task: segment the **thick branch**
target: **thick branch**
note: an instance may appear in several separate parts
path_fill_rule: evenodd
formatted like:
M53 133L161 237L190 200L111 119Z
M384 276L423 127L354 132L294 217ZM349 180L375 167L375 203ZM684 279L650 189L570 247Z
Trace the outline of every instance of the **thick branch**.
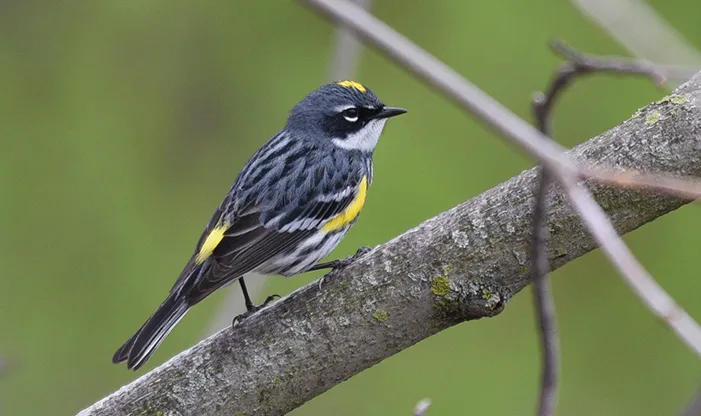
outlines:
M248 319L205 340L84 411L80 415L137 415L148 414L181 415L282 415L363 370L433 334L461 322L496 315L513 295L530 283L529 254L534 190L539 169L533 168L378 247L337 274L326 278L321 289L313 282ZM701 177L701 73L666 99L653 103L622 124L570 151L569 155L582 163L648 172L666 172L678 175ZM643 191L617 189L591 183L591 192L606 211L620 233L627 233L685 204L684 200ZM551 270L595 249L595 243L564 196L553 187L549 196L550 237L548 255Z

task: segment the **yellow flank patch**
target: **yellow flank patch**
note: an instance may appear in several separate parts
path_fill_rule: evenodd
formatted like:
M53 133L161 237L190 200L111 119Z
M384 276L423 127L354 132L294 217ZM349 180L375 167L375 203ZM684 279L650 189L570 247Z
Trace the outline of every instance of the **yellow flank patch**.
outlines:
M195 260L196 264L202 264L205 260L211 256L214 250L222 240L224 236L225 231L229 228L228 224L224 223L213 228L205 239L199 251L196 256Z
M356 219L363 207L366 200L367 192L367 177L363 177L359 185L359 189L356 197L344 210L328 222L322 227L322 231L330 232L338 230L346 226Z
M365 94L366 90L366 89L362 84L355 81L349 80L345 80L337 83L339 85L346 88L350 88L355 89Z

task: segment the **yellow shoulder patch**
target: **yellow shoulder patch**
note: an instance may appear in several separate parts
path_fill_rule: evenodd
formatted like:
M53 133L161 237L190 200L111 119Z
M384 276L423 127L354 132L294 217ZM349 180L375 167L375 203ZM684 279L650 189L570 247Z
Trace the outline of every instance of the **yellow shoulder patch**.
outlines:
M336 83L341 86L343 86L342 87L355 89L363 93L367 91L365 87L362 84L355 81L349 80L343 80L345 81L340 81Z
M202 264L205 260L211 256L214 250L222 240L226 231L229 227L229 224L225 223L216 226L212 229L205 239L199 251L196 256L195 260L196 264Z
M329 221L322 227L322 231L330 232L338 230L346 226L356 219L363 207L367 196L367 177L363 177L359 185L358 193L353 201L340 213Z

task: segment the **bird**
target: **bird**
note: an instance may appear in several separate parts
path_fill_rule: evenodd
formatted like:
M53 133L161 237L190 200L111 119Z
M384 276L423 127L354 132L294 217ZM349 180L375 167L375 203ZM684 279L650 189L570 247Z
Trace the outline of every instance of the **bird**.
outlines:
M147 361L189 309L219 289L239 281L247 310L233 321L239 320L251 315L279 296L271 294L262 305L254 305L246 288L244 276L250 273L290 276L325 268L335 269L346 265L342 260L318 263L334 250L356 221L366 201L368 189L373 180L373 154L388 119L406 113L406 109L387 106L366 86L356 81L344 80L325 84L308 94L291 109L284 127L253 154L239 174L206 226L191 256L165 299L135 334L115 352L112 361L116 364L126 361L128 369L137 370Z

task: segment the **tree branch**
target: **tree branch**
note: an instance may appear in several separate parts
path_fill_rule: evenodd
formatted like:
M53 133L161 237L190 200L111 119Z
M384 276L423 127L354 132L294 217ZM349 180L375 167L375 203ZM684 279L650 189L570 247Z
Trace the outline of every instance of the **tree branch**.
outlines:
M540 168L533 168L381 245L346 268L326 278L321 290L312 282L232 328L228 328L202 342L80 413L84 415L194 414L203 415L281 415L378 362L456 323L499 314L508 300L531 282L529 253L535 188ZM701 177L701 74L679 88L673 97L647 106L629 120L568 152L568 156L582 163L614 168ZM685 204L685 200L646 191L614 188L586 180L592 194L603 207L619 233L627 233ZM548 255L551 271L596 248L596 244L563 194L551 188L548 214L550 231Z
M677 304L639 263L619 236L603 210L593 199L589 192L578 185L584 169L577 162L562 155L565 149L522 120L444 63L428 53L362 9L345 0L299 0L330 19L344 24L356 31L359 35L418 78L435 88L461 108L470 113L501 136L539 160L549 172L566 191L568 197L606 256L620 273L625 282L649 310L668 325L697 355L701 356L701 327ZM654 114L649 122L655 123Z

